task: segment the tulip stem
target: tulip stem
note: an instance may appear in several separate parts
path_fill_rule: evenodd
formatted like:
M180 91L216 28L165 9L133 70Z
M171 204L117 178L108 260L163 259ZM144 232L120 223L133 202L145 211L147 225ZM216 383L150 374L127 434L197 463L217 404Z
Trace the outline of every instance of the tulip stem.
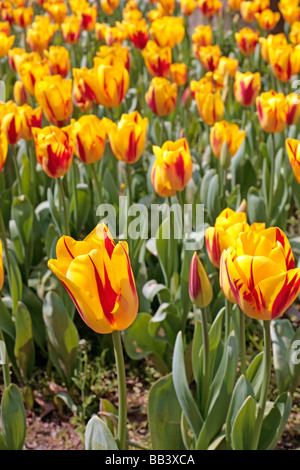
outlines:
M126 382L125 367L124 360L122 344L120 331L113 331L112 334L113 344L117 370L118 388L119 403L118 412L118 438L119 450L124 450L125 446L127 430L127 405Z
M4 344L4 357L0 357L0 360L2 360L3 375L4 385L6 389L10 384L11 382L10 373L8 361L7 351L5 345L4 337L1 328L0 330L0 342L1 340Z
M18 189L19 195L23 194L22 183L19 168L17 159L16 144L14 145L12 145L12 158L15 171L17 180Z
M207 321L206 309L204 306L201 310L201 322L202 326L203 346L203 370L202 393L202 398L201 402L204 413L206 413L208 396L209 386L209 337Z
M257 416L255 437L254 448L256 450L259 441L265 409L270 380L271 372L271 346L270 321L263 321L264 333L264 372L261 392L260 396L259 407Z
M132 182L131 171L130 164L126 164L126 168L127 184L128 188L129 204L129 208L133 202Z
M275 146L275 138L274 133L271 133L272 148L271 161L270 178L268 208L268 223L270 226L272 214L273 198L274 186L275 166L275 153L276 155Z
M245 375L246 373L246 347L245 328L245 316L243 312L239 309L240 315L240 350L241 370L241 374Z
M72 170L71 176L73 188L74 196L74 221L76 229L81 228L79 227L78 226L78 199L77 190L76 177L75 160L73 160L72 165Z
M97 170L94 162L93 164L92 162L91 166L93 173L95 181L95 184L98 198L98 202L101 206L102 200L102 189L100 181L98 177Z
M67 208L65 195L63 187L62 179L59 177L58 176L57 180L61 198L61 202L64 214L65 224L64 231L65 233L64 234L68 236L70 235L69 222L68 217L68 213Z
M231 311L231 305L229 301L225 298L225 338L229 337L230 331Z
M5 254L7 269L8 280L10 289L11 291L11 277L10 260L8 246L7 244L6 231L3 216L1 210L0 213L0 235L2 239L3 243L4 250Z

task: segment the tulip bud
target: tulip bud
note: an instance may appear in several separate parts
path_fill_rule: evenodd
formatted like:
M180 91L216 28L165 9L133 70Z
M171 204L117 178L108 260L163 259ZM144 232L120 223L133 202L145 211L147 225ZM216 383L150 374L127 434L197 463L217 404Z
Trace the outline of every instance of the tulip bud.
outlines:
M18 106L22 106L24 104L28 102L29 98L29 94L21 81L17 80L14 85L13 90L13 97L15 102Z
M212 288L207 275L201 262L196 252L195 252L192 258L190 270L189 283L189 294L192 301L197 307L201 308L205 308L211 303L213 294Z

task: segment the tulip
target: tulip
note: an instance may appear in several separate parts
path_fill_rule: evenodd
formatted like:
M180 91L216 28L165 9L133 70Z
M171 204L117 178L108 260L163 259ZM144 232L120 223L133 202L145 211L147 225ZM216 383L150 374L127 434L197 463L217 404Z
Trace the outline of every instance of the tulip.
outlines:
M100 47L97 53L97 57L94 57L94 68L96 68L100 65L118 66L122 68L125 67L128 72L130 72L130 53L128 47L123 47L117 43L115 45L109 46L104 45Z
M90 110L93 106L93 102L96 101L97 78L95 69L90 70L86 68L82 68L80 69L73 69L73 92L76 103L79 108L84 111Z
M18 66L18 72L21 80L25 88L30 95L34 95L35 92L34 89L36 82L42 79L50 74L49 66L46 60L44 58L43 60L34 54L30 55L24 57L21 61Z
M160 48L153 40L148 40L146 47L142 50L142 55L144 59L146 67L148 71L152 77L161 77L168 78L170 74L170 69L172 61L172 55L170 47L166 47Z
M74 141L74 151L78 158L84 163L89 164L99 161L102 157L104 153L106 141L106 129L103 120L100 120L96 115L82 115L77 121L73 120L71 122L71 128L72 126L71 134Z
M240 5L240 12L243 20L247 23L251 23L255 20L255 15L258 11L258 7L257 2L249 1L242 1Z
M211 302L213 297L213 293L212 288L207 275L201 262L196 252L195 252L192 258L190 269L189 282L189 294L192 301L196 306L202 309L208 306Z
M35 52L42 53L46 49L48 49L51 40L56 30L56 26L52 26L48 18L48 22L45 16L43 20L37 20L37 17L35 17L35 22L31 24L31 25L27 30L26 36L26 40L31 50Z
M280 13L278 12L274 12L269 9L267 9L260 13L256 13L255 16L256 19L260 28L267 31L273 30L276 26L280 19Z
M232 157L234 156L242 143L246 135L246 131L240 131L239 127L235 124L231 124L225 121L222 121L215 123L210 132L210 143L214 156L219 159L221 154L222 147L225 141L227 143L230 155Z
M218 0L198 0L198 7L201 12L204 16L208 18L212 18L213 15L217 15L219 13L223 6L222 2Z
M162 169L156 161L155 161L152 168L151 175L151 179L154 190L160 197L167 198L172 197L176 195L176 191L172 189L169 189L166 184L163 180L162 173Z
M265 229L265 224L252 224L250 227L247 221L246 214L243 212L236 212L229 208L225 208L216 219L214 227L207 228L205 235L206 246L208 255L211 262L215 267L219 268L222 252L230 247L236 248L236 241L240 233L247 231L259 231Z
M204 68L208 71L214 71L218 66L221 55L221 51L219 46L217 45L208 45L210 46L205 46L201 47L198 49L194 48L194 51L197 57L200 61Z
M149 39L149 35L147 23L145 19L138 21L127 22L126 25L127 32L128 36L129 39L132 43L137 49L142 50L144 49Z
M64 20L64 21L61 25L62 36L63 36L64 41L68 43L73 45L77 43L79 39L81 32L81 23L79 18L75 16L67 16Z
M287 2L279 1L278 6L279 10L283 17L284 21L290 24L294 23L295 21L299 21L300 17L300 8L298 4L298 2L290 2L292 1Z
M215 71L216 72L209 72L204 75L199 81L191 80L190 82L190 86L191 94L195 100L197 93L204 95L205 94L215 93L216 90L222 90L224 87L224 77L219 72Z
M123 24L117 22L116 21L115 26L109 27L105 27L103 31L105 43L109 46L117 44L122 44L127 38L127 31Z
M183 190L191 178L193 169L191 156L188 144L185 137L174 142L170 141L166 141L161 148L157 146L153 146L153 152L156 158L156 164L160 170L162 180L167 189L178 192Z
M92 32L95 27L95 25L97 17L97 9L94 5L90 6L89 5L88 3L87 5L83 10L79 12L79 16L81 24L81 28L85 31Z
M49 65L50 75L61 75L64 79L68 75L71 68L71 64L70 60L69 51L65 47L61 46L50 46L49 50L44 50L44 55Z
M289 38L290 42L296 45L300 44L300 21L296 21L292 23L289 35Z
M98 104L99 104L105 107L112 108L118 107L122 102L125 97L127 91L129 86L129 74L125 67L109 66L104 65L100 65L96 70L97 78L97 92L96 96Z
M156 115L161 116L165 116L171 113L175 110L177 102L178 89L176 83L171 83L166 79L162 77L154 77L151 81L149 88L145 95L146 102L149 107Z
M116 158L129 164L132 164L139 160L144 150L146 141L146 136L148 124L148 118L142 118L140 114L136 111L129 114L123 114L118 124L108 121L107 128L107 132L111 150Z
M300 269L296 268L291 248L288 239L279 228L272 227L258 233L252 232L241 233L236 243L236 248L231 247L223 251L220 264L220 285L226 298L232 295L242 311L250 318L269 321L282 316L297 297L300 286Z
M0 292L2 288L4 283L4 274L3 257L3 252L2 243L0 239Z
M52 178L58 178L66 174L70 168L72 163L74 146L69 134L69 130L66 128L59 128L55 126L49 126L41 129L37 128L32 128L32 134L33 132L37 160L47 175Z
M234 87L234 96L236 100L241 106L248 107L254 104L259 93L261 88L261 77L259 72L253 73L249 72L243 73L237 71L235 76Z
M194 11L197 5L196 1L194 0L180 0L180 9L182 14L187 17L193 14Z
M3 168L7 157L8 147L8 142L7 137L4 131L0 128L0 174ZM0 273L1 271L1 266L0 268Z
M291 138L287 138L289 139L286 139L286 146L287 152L291 166L293 170L296 180L300 183L300 144L299 140Z
M192 36L192 41L194 45L198 47L207 46L212 44L212 29L210 25L200 25L195 28L193 33Z
M231 78L234 78L239 64L238 65L238 60L233 58L222 56L221 56L219 60L219 62L216 71L217 72L224 76L227 75Z
M29 26L31 24L33 17L34 11L33 13L33 8L29 7L29 8L22 7L14 9L13 12L13 16L15 24L16 24L20 27L25 28Z
M279 80L284 82L288 82L292 76L297 75L300 71L300 48L291 44L279 46L275 48L269 48L269 59L272 71L275 77Z
M94 331L101 334L105 334L126 329L132 324L136 317L138 309L138 298L128 252L127 242L121 242L116 245L107 227L102 224L82 241L76 241L70 237L63 236L57 243L57 260L49 259L48 266L63 284L74 303L83 321Z
M196 92L195 97L197 108L199 115L205 123L209 125L213 125L217 122L222 120L224 115L224 104L219 90L207 93L203 92Z
M4 57L7 55L13 44L15 39L15 37L14 35L10 36L7 36L4 32L0 32L0 58Z
M229 7L233 10L238 12L239 10L240 12L240 8L242 0L227 0L229 1L227 3Z
M47 76L37 81L34 88L35 97L39 105L42 109L47 120L52 124L61 126L69 120L73 111L72 90L72 79L66 80L59 75L54 75L52 76Z
M293 125L297 123L300 115L300 102L299 95L295 93L291 93L285 97L288 105L288 109L287 113L286 118L287 125Z
M270 9L270 0L253 0L253 2L255 5L257 12L260 13L267 9Z
M40 107L34 109L26 103L18 108L21 119L21 128L20 137L27 141L33 139L32 128L42 128L42 117L43 119L42 110Z
M0 20L0 32L2 32L6 34L6 36L9 36L11 31L10 25L8 21L1 22Z
M21 119L19 111L17 106L11 101L4 103L0 103L1 108L0 109L0 116L1 128L6 135L9 144L13 145L17 143L21 137Z
M238 46L242 54L247 55L252 55L254 52L259 39L259 31L253 31L252 29L248 28L242 28L239 32L235 33L235 38Z
M110 15L112 15L116 9L119 5L119 0L101 0L101 7L105 14Z
M156 20L151 24L150 31L152 37L159 47L168 47L173 48L174 46L182 41L185 35L184 21L183 18L177 17L173 17L164 16L164 17Z
M285 97L282 93L277 93L272 90L271 91L262 93L261 95L256 98L256 104L258 112L259 121L262 128L265 132L272 133L280 133L286 126L287 122L287 118L288 106L287 101Z
M171 75L171 80L179 86L183 86L186 83L188 76L187 66L183 63L175 63L170 66Z
M13 48L9 50L8 55L8 62L11 68L15 71L17 71L18 66L22 59L23 58L29 54L24 49L20 48Z
M29 94L21 81L17 80L14 84L13 91L13 98L15 103L19 106L20 106L28 102L29 100Z
M45 10L50 16L54 23L61 24L63 23L67 14L67 6L66 4L62 2L58 3L52 3L48 2L43 4L43 6Z
M173 15L175 8L176 0L158 0L158 5L162 10L164 16L169 16Z
M269 64L269 51L278 47L283 46L287 44L287 39L284 33L274 34L276 35L269 34L266 39L263 37L259 38L259 42L261 47L261 55L265 62Z

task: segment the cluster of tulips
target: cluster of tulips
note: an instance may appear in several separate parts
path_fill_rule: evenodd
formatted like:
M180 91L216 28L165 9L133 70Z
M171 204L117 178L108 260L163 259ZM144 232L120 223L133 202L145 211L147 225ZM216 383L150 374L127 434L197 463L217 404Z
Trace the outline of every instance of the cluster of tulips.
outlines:
M102 401L101 411L88 419L84 443L87 449L122 450L141 445L128 440L126 382L123 347L129 360L150 359L162 377L149 389L148 418L152 449L158 450L245 449L274 449L284 430L300 380L299 364L293 360L293 341L300 335L287 313L299 297L300 281L298 228L300 204L300 102L297 77L300 72L300 6L298 0L280 0L277 11L272 11L269 0L177 0L100 0L92 4L87 0L3 0L0 5L0 293L0 340L7 346L3 366L4 391L1 406L0 449L22 449L26 440L25 406L33 408L32 382L37 354L50 361L69 393L56 398L70 406L80 353L76 310L86 325L99 335L111 335L118 380L118 409ZM117 216L124 216L119 197L128 196L125 212L135 208L149 215L152 204L161 203L170 210L153 237L142 237L136 224L137 237L125 240L119 224L111 231L110 220L98 221L98 208L111 206ZM186 206L192 206L192 231L183 227L180 240L174 236L179 220L184 221ZM254 322L263 339L254 355L248 351L249 334ZM268 402L272 367L274 367L278 396L274 402ZM197 205L204 204L205 224L198 228L194 218ZM187 249L190 238L200 241L195 250ZM278 33L271 32L282 23L284 28Z

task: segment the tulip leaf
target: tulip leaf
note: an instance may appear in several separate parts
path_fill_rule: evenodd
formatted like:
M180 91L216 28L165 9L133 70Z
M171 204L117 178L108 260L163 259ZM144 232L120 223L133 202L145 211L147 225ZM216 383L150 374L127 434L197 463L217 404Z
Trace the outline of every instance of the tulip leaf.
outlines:
M144 284L142 292L145 298L152 302L156 295L159 295L160 299L164 302L167 302L171 300L171 296L170 292L167 287L163 284L159 284L156 280L152 279L153 280L150 280Z
M12 305L13 313L15 309L18 301L21 301L22 297L23 287L21 272L17 262L15 258L15 256L10 256L10 271L11 287Z
M76 228L77 231L81 229L84 225L89 215L89 208L91 203L91 199L89 187L87 184L76 184L77 205L78 215L77 213L78 219L78 225ZM74 214L75 208L75 196L73 192L71 199L70 206L70 215Z
M85 450L119 450L115 439L108 427L102 419L95 415L93 415L88 422L86 427L85 434Z
M262 350L262 352L258 353L252 361L248 367L247 371L246 372L246 376L252 387L254 391L256 397L258 397L260 392L261 387L264 375L264 370L263 359L264 355Z
M221 206L219 196L219 178L218 174L215 174L211 179L209 184L207 196L207 207L208 215L211 221L214 221L220 213L221 211Z
M112 433L113 433L114 429L114 427L116 427L118 416L118 410L109 400L102 398L100 400L100 410L101 418L106 424Z
M292 394L300 384L300 327L298 327L291 341L288 354L289 360L289 365L291 373L290 391Z
M148 330L152 338L158 341L168 342L174 347L176 336L181 326L179 315L176 307L174 303L162 303L154 315L150 320L148 326Z
M233 424L231 434L231 441L233 450L252 450L253 440L255 436L256 418L256 402L254 398L250 394L246 399L238 412Z
M26 433L26 421L25 410L20 389L14 384L10 384L4 391L1 403L1 421L4 441L8 450L22 450L25 441Z
M276 377L276 382L278 387L279 393L286 391L291 377L290 371L288 366L289 362L289 349L292 339L294 335L294 330L291 323L288 319L282 319L278 320L273 320L271 323L271 334L273 353L273 358L274 366Z
M0 296L0 329L6 333L14 340L15 338L15 325L13 320L8 310L4 304L2 299Z
M20 370L21 374L25 381L30 379L34 368L35 356L35 351L33 339L31 316L27 308L22 302L18 302L17 306L15 310L15 316L16 336L15 343L14 352L18 366Z
M55 292L51 291L46 294L43 306L43 318L45 323L47 335L49 354L52 361L57 370L62 377L68 387L70 387L72 382L72 378L77 367L79 339L78 332L61 299Z
M247 209L249 220L250 225L255 222L264 222L267 220L266 211L266 207L265 202L260 193L258 189L254 187L250 187L247 196Z
M45 352L46 342L46 337L45 324L43 320L42 313L42 307L43 303L33 290L25 285L23 285L22 294L22 301L26 306L31 316L32 325L33 337L37 345Z
M203 424L203 419L189 387L187 380L184 357L184 349L183 345L182 332L178 332L174 349L172 369L173 373L173 380L176 393L180 405L190 427L193 433L196 440Z
M150 389L148 401L148 415L149 425L152 447L153 450L181 450L185 449L182 439L181 432L181 409L175 391L171 373L157 381Z
M273 450L276 446L281 436L291 412L292 404L292 399L290 393L284 392L277 398L272 407L270 411L264 419L262 425L262 427L258 445L258 450Z
M232 396L227 416L226 421L226 438L227 444L231 445L231 434L234 422L236 418L239 411L247 397L252 396L255 400L255 395L252 387L250 383L247 378L243 375L241 375L236 383Z

